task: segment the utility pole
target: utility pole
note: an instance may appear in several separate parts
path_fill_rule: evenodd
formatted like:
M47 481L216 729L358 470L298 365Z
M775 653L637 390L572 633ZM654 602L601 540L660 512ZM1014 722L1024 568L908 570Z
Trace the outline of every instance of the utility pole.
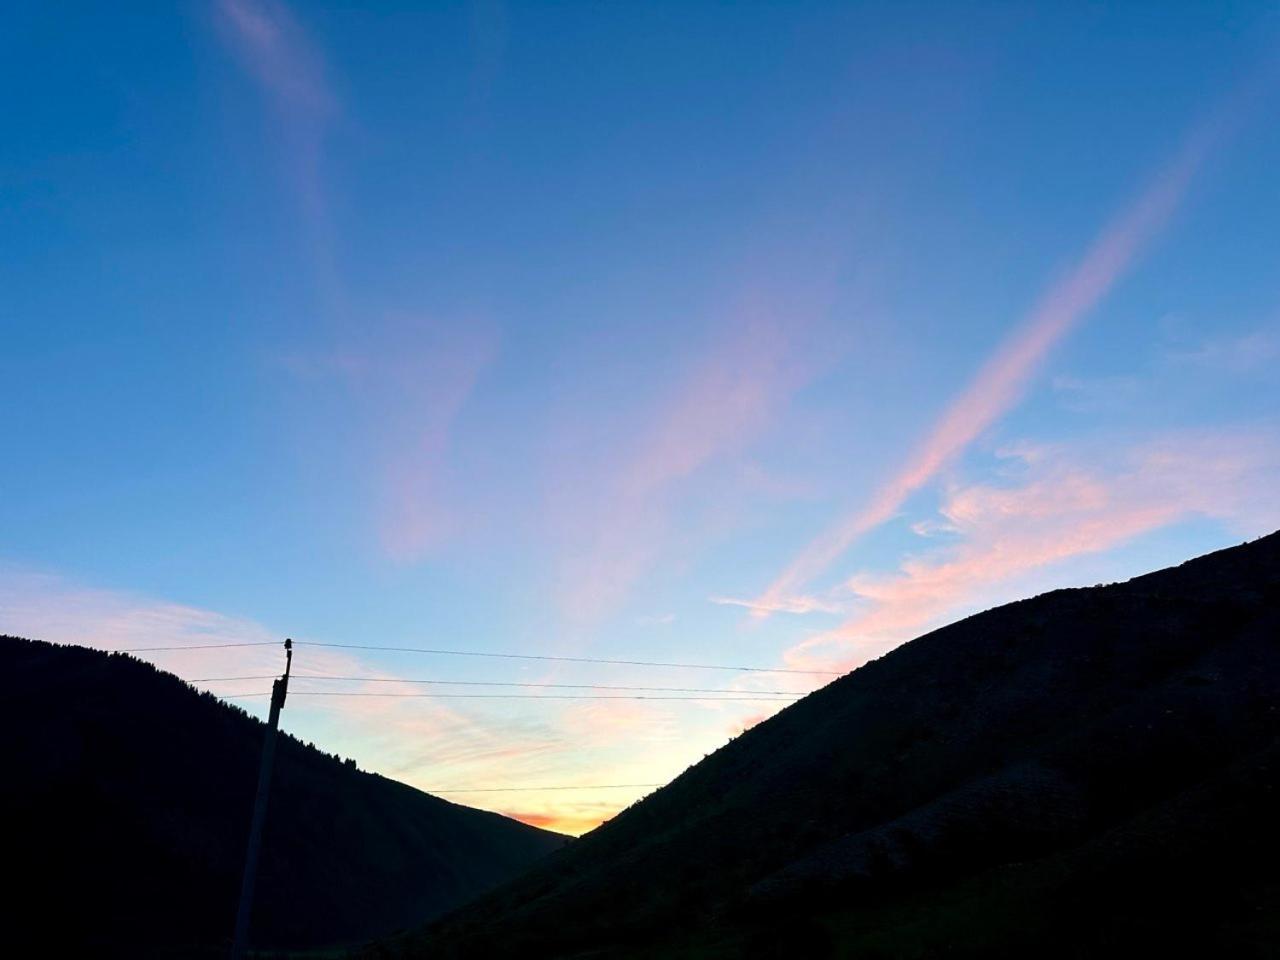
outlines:
M264 738L255 800L248 842L230 960L241 960L245 957L263 827L265 819L279 718L286 697L292 657L292 639L285 639L284 644L286 655L286 668L282 677L273 681L269 718Z

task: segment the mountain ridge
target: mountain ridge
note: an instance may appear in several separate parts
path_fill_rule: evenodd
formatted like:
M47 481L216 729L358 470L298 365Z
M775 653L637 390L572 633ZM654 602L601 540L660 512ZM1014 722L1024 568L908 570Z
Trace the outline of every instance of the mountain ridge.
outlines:
M23 735L7 738L2 758L8 775L0 806L0 820L14 828L6 851L11 871L23 879L15 915L33 922L42 903L77 901L74 922L62 927L20 929L33 941L95 950L97 955L161 956L220 955L234 918L264 726L248 713L132 656L0 636L0 722ZM252 943L277 947L306 947L359 942L417 924L491 887L568 842L567 838L485 811L473 810L355 767L283 732L279 735L251 932Z
M772 956L780 930L805 942L809 955L982 956L1036 949L1048 955L1097 955L1099 937L1149 945L1158 904L1126 891L1137 905L1125 916L1073 882L1071 874L1092 875L1109 854L1102 838L1117 837L1119 862L1154 889L1165 887L1140 839L1162 822L1176 874L1207 903L1218 902L1190 864L1223 865L1222 853L1192 839L1208 821L1232 837L1223 887L1239 882L1235 907L1254 897L1280 908L1280 894L1259 875L1258 851L1280 852L1276 829L1262 813L1274 798L1280 728L1280 533L1117 584L1059 590L989 610L926 634L836 680L742 735L659 790L512 883L416 935L379 948L402 956ZM1060 903L1035 902L1036 929L1012 928L997 905L1017 896L996 881L1011 874L1042 877ZM975 911L1008 940L979 949L939 904L965 889L983 890ZM1166 932L1174 946L1230 923L1185 911ZM1070 903L1094 922L1073 927L1063 919ZM1261 940L1244 935L1240 955L1261 955ZM917 919L891 929L885 924L896 909Z

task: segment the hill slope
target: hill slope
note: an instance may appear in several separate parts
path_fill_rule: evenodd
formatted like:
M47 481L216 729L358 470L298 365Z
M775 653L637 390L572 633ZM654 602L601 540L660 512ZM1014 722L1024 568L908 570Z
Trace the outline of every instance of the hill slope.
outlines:
M1271 956L1280 938L1280 883L1273 867L1280 849L1280 534L1122 584L1060 591L992 610L928 634L843 677L733 741L665 787L514 882L413 937L383 946L381 955L446 957L1037 956L1187 955Z
M6 924L5 940L28 939L58 948L49 954L109 956L192 955L230 939L264 728L257 720L132 657L0 636L0 728L6 731L0 756L4 771L0 815L5 830L4 869L17 891L5 897L18 928ZM511 877L566 839L500 816L452 804L348 765L284 735L278 742L252 931L253 943L293 946L356 942L428 919ZM59 904L64 921L39 928L24 925Z

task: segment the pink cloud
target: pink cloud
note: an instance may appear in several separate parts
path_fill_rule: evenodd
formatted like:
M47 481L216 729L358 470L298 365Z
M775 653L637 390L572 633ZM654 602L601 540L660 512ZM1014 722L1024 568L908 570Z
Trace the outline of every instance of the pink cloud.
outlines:
M576 620L591 620L617 604L647 570L659 561L673 536L686 533L672 530L670 515L680 494L694 478L738 458L775 425L794 392L812 380L820 366L800 348L799 341L808 325L804 321L756 311L722 328L721 337L647 415L644 422L594 476L572 478L575 494L571 508L563 511L572 537L562 566L561 606ZM754 470L738 470L752 484L758 479Z
M716 456L741 449L746 441L772 422L780 401L808 378L808 369L794 354L783 323L762 317L747 321L717 345L667 401L650 428L642 435L620 483L628 497L642 497L692 473Z
M246 67L281 108L293 115L305 114L314 121L336 113L336 101L327 84L323 60L292 12L286 5L275 0L220 0L219 6L228 39Z
M508 776L521 783L546 778L546 765L570 760L579 746L559 728L554 712L545 720L523 721L463 713L449 701L411 698L308 696L308 692L344 690L367 693L424 693L422 685L398 682L399 674L358 654L307 645L305 637L296 637L290 695L281 727L328 750L355 757L361 765L424 788L453 784L467 785ZM206 678L277 676L284 668L283 634L253 620L128 592L87 587L50 573L0 566L0 633L112 651L152 647L179 648L132 654L220 696L269 691L270 679L227 681ZM308 681L308 675L375 677L387 682L343 683ZM266 712L267 697L231 701L260 716ZM269 645L200 649L207 644L261 644Z
M1232 375L1244 375L1271 370L1280 358L1280 319L1273 319L1270 324L1240 336L1210 340L1193 349L1171 350L1166 359L1172 364Z
M863 509L847 517L812 541L756 601L755 616L763 617L844 554L857 539L894 516L908 497L931 481L940 470L1019 400L1026 386L1052 348L1105 297L1175 212L1214 139L1212 127L1200 126L1189 135L1174 158L1137 198L1120 211L1101 231L1071 272L1049 287L1023 321L989 359L965 391L948 408L912 454L902 469L878 490Z
M446 540L458 530L458 513L452 506L449 457L455 420L473 390L481 371L490 360L490 345L476 341L468 344L459 352L430 360L414 375L422 380L406 391L404 403L414 407L415 416L398 441L387 469L381 536L382 543L389 556L404 561L416 559Z
M275 675L284 670L283 634L252 620L123 591L101 589L79 585L54 574L11 567L0 567L0 631L48 642L80 645L110 651L149 647L176 647L180 649L133 654L191 681L208 676ZM359 665L353 658L319 650L308 650L305 663L310 671L350 671ZM226 684L196 684L217 693L234 692L238 687ZM269 690L269 684L259 681L239 683L240 690ZM196 649L216 644L266 644L270 646ZM295 662L301 669L304 661L295 654Z
M835 600L806 595L782 597L776 602L768 604L758 601L721 596L713 596L709 598L710 602L718 605L735 606L745 608L755 614L761 613L766 614L781 612L797 614L819 613L842 613L846 605Z
M964 611L1013 599L1029 574L1075 558L1112 549L1142 534L1196 516L1216 518L1248 536L1268 532L1280 523L1280 495L1273 481L1280 469L1280 448L1275 430L1269 428L1180 434L1129 451L1118 464L1104 455L1097 463L1074 463L1060 450L1027 462L1031 476L1019 486L973 485L952 490L940 512L962 543L908 559L891 575L855 575L844 587L867 604L866 609L835 630L821 633L793 647L783 656L788 665L852 667Z
M773 716L777 711L756 713L751 715L736 722L731 729L731 736L737 736L751 729L755 726L769 719Z
M330 300L339 300L339 282L334 263L334 242L322 170L323 147L326 135L339 114L339 103L329 84L324 58L288 5L278 0L218 0L218 27L229 49L263 92L273 114L267 133L278 144L288 186L296 193L322 287Z
M279 362L300 387L310 390L335 389L340 405L350 409L359 424L350 446L341 455L367 459L379 546L386 556L398 562L414 562L462 534L469 518L462 505L454 463L458 442L457 423L481 376L497 352L497 335L488 325L476 322L447 324L413 317L392 317L327 351L290 353ZM309 417L311 405L302 405Z
M751 705L700 702L679 705L629 700L550 702L514 707L501 701L443 701L417 696L430 690L404 677L449 678L443 667L399 661L407 675L388 667L382 656L310 646L305 636L296 638L293 680L281 728L326 750L356 758L360 766L474 806L512 805L515 812L578 834L609 818L648 789L597 792L590 785L664 782L713 744L704 731L690 731L686 711L716 711L731 715ZM0 565L0 632L109 650L165 646L181 649L135 654L218 695L266 691L283 666L282 634L251 619L132 593L83 586L53 574ZM310 691L415 694L411 697L309 696ZM581 790L520 790L525 785L585 783ZM311 675L369 677L377 680L337 683L306 679ZM267 698L232 701L262 716ZM511 789L497 794L456 793L479 786ZM196 649L204 644L268 644L260 646ZM223 683L218 677L266 678Z

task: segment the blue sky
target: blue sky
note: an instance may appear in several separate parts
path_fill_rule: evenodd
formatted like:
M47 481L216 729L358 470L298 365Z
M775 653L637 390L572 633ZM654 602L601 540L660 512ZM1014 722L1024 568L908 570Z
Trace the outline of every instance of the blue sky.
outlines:
M27 5L7 10L0 44L6 136L0 142L0 371L7 388L0 434L10 465L0 486L0 630L109 648L249 637L833 669L851 667L951 618L1050 587L1125 578L1280 526L1280 240L1279 17L1271 4L616 4L288 5L260 0L222 0L157 8ZM774 706L746 703L360 703L292 701L285 726L374 768L427 788L582 784L583 791L466 798L567 829L581 830L644 791L590 791L597 784L662 782ZM314 669L398 678L676 685L709 678L690 671L519 665L310 650ZM275 652L189 652L155 659L191 679L274 670ZM812 677L728 674L717 684L808 690Z

